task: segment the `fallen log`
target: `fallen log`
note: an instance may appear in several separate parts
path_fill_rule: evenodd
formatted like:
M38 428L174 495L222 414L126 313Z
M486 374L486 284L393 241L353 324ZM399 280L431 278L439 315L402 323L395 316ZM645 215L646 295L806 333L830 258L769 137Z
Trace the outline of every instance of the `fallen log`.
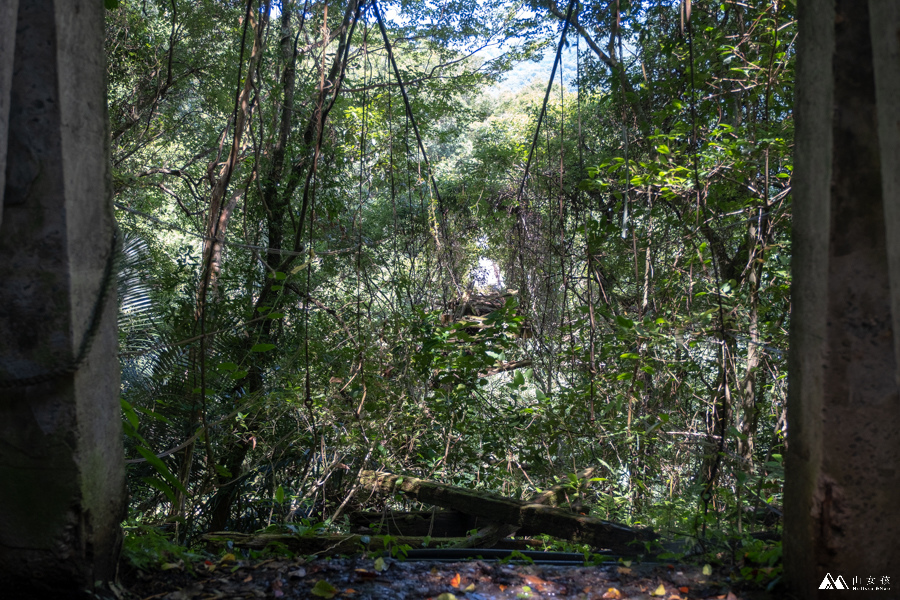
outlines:
M348 515L351 528L350 533L365 535L386 534L396 536L463 538L468 535L471 540L470 531L477 530L479 535L483 535L486 529L500 524L453 510L422 511L400 512L390 511L386 514L381 511L368 511L352 512ZM512 526L503 526L518 529L514 532L520 536L537 536L543 532ZM483 545L474 546L468 545L467 547L488 547ZM510 533L502 537L507 537Z
M480 491L475 491L421 479L384 472L364 470L360 472L359 479L360 488L387 494L398 492L424 503L431 504L458 511L497 523L536 530L549 535L570 540L576 543L584 543L599 549L606 549L621 553L632 553L641 549L634 544L651 540L656 537L652 530L631 528L620 524L591 517L572 513L562 509L531 502L515 500Z
M353 554L363 551L375 552L385 550L385 536L371 535L328 535L306 536L283 533L243 533L231 531L205 533L202 538L208 545L217 547L224 546L230 542L234 547L258 550L284 548L298 554L322 554L326 555ZM424 537L392 536L390 543L391 547L408 546L412 549L431 548L453 546L466 539L461 537L431 538L426 541ZM538 540L510 540L504 540L498 548L506 550L542 550L545 546Z
M461 543L455 546L461 548L492 548L501 540L519 533L521 535L532 535L541 534L516 525L497 523L493 523L481 529ZM529 503L557 507L567 499L566 484L557 484L549 489L534 495L530 498ZM578 480L589 479L593 473L594 468L588 468L583 470L576 475Z
M419 536L464 538L470 530L486 527L490 522L457 511L433 510L406 512L389 511L377 511L353 512L348 515L352 533L367 534L387 534L395 536Z

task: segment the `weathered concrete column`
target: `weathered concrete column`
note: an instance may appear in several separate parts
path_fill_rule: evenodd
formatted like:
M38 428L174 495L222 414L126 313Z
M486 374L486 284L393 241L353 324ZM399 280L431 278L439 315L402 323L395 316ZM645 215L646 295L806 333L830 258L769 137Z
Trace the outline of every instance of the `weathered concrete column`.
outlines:
M110 198L106 125L103 1L97 0L0 0L0 171L3 175L0 233L0 595L45 587L64 592L91 588L95 581L113 579L121 537L120 528L124 506L124 470L119 407L114 256L115 230Z
M818 589L828 573L837 587L867 586L867 597L895 597L900 591L900 283L900 7L894 0L801 0L799 4L800 37L798 42L793 257L793 292L786 470L784 548L786 577L799 598L852 596ZM871 589L869 577L891 592Z

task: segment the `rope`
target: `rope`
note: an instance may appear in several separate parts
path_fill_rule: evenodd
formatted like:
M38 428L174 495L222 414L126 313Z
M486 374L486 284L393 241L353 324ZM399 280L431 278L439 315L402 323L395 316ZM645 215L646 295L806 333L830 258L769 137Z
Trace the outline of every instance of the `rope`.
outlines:
M567 11L564 25L557 48L556 55L538 121L526 164L525 172L516 198L520 200L525 184L527 180L533 155L537 142L541 126L551 91L558 65L561 60L561 54L569 25L571 16L576 0L570 0Z
M371 5L379 26L386 49L388 57L390 61L402 95L408 116L417 140L418 145L423 157L426 166L428 170L434 192L438 200L441 215L443 218L444 212L443 203L437 185L418 127L417 122L413 113L407 92L394 57L393 50L387 35L387 31L383 22L376 0L372 0Z

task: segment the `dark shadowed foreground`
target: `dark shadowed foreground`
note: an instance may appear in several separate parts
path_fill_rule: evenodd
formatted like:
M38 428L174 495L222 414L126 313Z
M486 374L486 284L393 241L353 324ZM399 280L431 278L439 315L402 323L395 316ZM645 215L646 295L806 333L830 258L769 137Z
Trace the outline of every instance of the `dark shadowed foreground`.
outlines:
M476 561L452 563L444 562L402 562L392 559L341 558L307 562L301 559L264 561L254 564L244 561L205 562L192 575L178 568L151 573L135 572L124 579L126 589L118 590L121 598L180 600L207 598L332 598L362 600L396 599L401 600L480 600L499 599L536 600L553 598L604 599L680 599L763 600L777 597L760 592L732 588L727 574L716 572L704 576L702 567L670 564L614 564L598 566L516 565Z

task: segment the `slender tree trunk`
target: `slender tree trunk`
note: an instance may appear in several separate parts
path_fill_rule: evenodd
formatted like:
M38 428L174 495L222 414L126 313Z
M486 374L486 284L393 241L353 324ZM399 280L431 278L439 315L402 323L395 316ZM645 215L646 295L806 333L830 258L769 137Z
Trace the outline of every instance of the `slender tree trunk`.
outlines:
M769 207L767 201L758 209L754 219L750 221L748 229L748 243L749 249L747 287L749 329L748 333L746 363L744 374L740 379L738 428L741 435L738 440L738 451L743 460L741 468L748 472L751 470L758 420L758 371L763 361L763 352L759 328L759 311L762 270L766 246L769 241L768 213ZM735 380L740 376L735 368ZM767 177L765 185L769 185Z
M273 149L273 166L264 184L268 214L269 247L278 250L284 248L287 239L286 230L289 224L287 217L291 200L301 181L306 180L301 209L294 223L289 223L295 228L292 250L299 251L304 245L303 233L307 224L311 197L309 184L318 158L322 131L325 126L328 112L340 90L348 56L347 47L351 43L352 31L361 9L357 2L351 0L344 14L341 26L338 47L329 71L320 82L318 103L305 127L302 139L309 152L288 170L284 169L284 147L292 129L293 107L286 104L281 116L278 141ZM212 506L210 530L223 530L231 516L231 510L241 482L238 478L247 455L253 446L252 435L258 425L253 411L244 422L246 433L242 439L228 445L221 460L229 474L219 476L219 488ZM282 18L282 31L281 50L286 62L283 93L286 102L294 97L294 62L296 58L290 45L284 38L289 19ZM262 374L266 364L266 355L257 355L256 361L245 381L247 391L246 398L255 399L263 392L264 384ZM271 340L273 320L258 321L248 332L247 351L257 338ZM296 259L296 255L283 256L275 250L266 255L267 265L274 270L287 271ZM253 309L271 304L276 293L272 288L276 280L266 278Z
M900 452L897 333L900 319L900 66L898 40L900 5L890 0L800 0L796 106L797 132L794 214L793 301L788 409L789 437L786 468L784 553L786 577L799 598L814 598L827 573L849 586L874 576L880 585L886 576L894 594L900 584Z

